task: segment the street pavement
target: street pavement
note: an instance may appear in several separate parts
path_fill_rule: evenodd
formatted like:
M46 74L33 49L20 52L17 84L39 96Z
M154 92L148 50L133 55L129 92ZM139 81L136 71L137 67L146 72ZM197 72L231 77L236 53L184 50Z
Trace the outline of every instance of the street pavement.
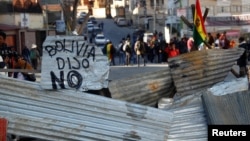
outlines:
M108 40L112 41L112 42L115 47L117 47L122 38L126 38L128 34L132 37L132 33L133 33L135 29L129 26L121 27L120 27L115 24L113 19L107 19L103 18L101 19L97 19L97 21L99 24L102 20L104 24L104 26L103 33Z

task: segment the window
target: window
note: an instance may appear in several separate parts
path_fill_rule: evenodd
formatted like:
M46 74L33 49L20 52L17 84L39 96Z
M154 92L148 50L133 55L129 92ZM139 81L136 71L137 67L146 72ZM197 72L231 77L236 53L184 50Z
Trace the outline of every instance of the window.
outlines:
M241 12L241 6L237 5L232 5L231 8L231 12Z
M218 6L217 9L217 13L229 13L230 11L230 6Z
M243 5L242 8L242 12L250 12L250 11L249 8L250 10L250 5Z
M150 0L150 6L154 6L154 0ZM158 5L159 7L160 3L160 0L155 0L156 2L156 7ZM164 0L162 0L162 3L164 3Z

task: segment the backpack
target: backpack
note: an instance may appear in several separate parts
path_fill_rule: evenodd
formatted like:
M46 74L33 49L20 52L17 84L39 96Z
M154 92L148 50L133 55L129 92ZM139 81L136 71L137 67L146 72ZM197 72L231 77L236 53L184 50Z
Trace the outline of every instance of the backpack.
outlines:
M119 45L119 51L124 52L123 49L123 44L121 42Z
M143 51L143 46L145 45L141 42L140 41L137 45L137 49L141 52Z
M126 45L125 50L127 52L131 52L130 46L128 45Z
M112 44L111 46L111 52L112 54L116 54L116 49Z

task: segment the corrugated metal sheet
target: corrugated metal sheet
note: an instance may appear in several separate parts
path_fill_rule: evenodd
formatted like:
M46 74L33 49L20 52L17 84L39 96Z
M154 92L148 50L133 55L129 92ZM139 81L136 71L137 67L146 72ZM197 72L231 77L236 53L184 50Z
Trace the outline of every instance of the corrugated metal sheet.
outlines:
M250 92L248 88L249 83L246 77L245 80L241 79L230 82L223 83L215 87L215 86L211 88L207 91L204 91L202 95L202 99L208 116L208 120L209 124L220 124L241 125L249 125L250 123L250 102L249 104L250 98Z
M164 141L167 139L168 131L173 120L173 113L166 111L141 105L130 103L94 95L71 90L46 91L41 88L39 84L15 79L7 78L1 76L0 81L0 116L9 119L8 129L8 133L49 140L54 141L104 141L137 141L141 140L146 141Z
M243 53L245 49L239 48L234 48L232 49L213 49L197 51L193 51L189 53L183 54L174 58L169 59L169 63L171 68L171 72L176 88L178 94L181 95L191 94L196 92L198 90L204 89L209 87L216 83L223 81L227 75L230 71L232 67L236 62L236 61Z
M112 95L112 98L134 103L151 106L156 106L157 103L160 98L164 97L168 97L173 94L175 93L175 89L170 72L170 70L168 66L167 66L157 71L153 71L149 72L136 74L123 79L121 79L115 80L110 82L108 87Z
M168 111L172 111L174 114L174 119L171 127L169 131L169 135L167 141L207 141L207 117L204 110L202 103L201 96L202 92L201 94L200 92L192 95L183 96L178 98L174 98L171 104L167 103L165 103L167 107L161 109ZM165 104L162 100L163 103L158 103L161 104ZM168 102L170 101L166 101L164 102Z
M193 141L207 141L207 121L204 110L202 104L196 104L194 105L186 106L182 108L180 108L174 109L174 120L173 125L170 129L168 139L168 141Z

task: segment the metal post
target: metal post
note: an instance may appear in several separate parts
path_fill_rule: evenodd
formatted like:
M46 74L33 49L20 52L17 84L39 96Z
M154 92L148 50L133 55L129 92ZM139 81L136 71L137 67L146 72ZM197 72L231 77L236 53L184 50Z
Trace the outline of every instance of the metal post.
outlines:
M170 27L170 38L172 38L172 34L173 20L173 8L171 8L170 13L171 20Z
M154 0L154 19L153 28L153 32L155 32L156 28L156 0Z
M49 35L49 25L48 25L48 5L46 0L46 35ZM55 23L56 24L56 23ZM56 26L56 25L55 25Z
M139 27L140 24L139 20L141 19L139 19L140 7L139 2L138 1L136 6L138 9L137 17L138 29L140 26Z
M148 22L147 19L148 21L147 16L147 9L145 4L144 7L144 20L145 29L146 31Z

